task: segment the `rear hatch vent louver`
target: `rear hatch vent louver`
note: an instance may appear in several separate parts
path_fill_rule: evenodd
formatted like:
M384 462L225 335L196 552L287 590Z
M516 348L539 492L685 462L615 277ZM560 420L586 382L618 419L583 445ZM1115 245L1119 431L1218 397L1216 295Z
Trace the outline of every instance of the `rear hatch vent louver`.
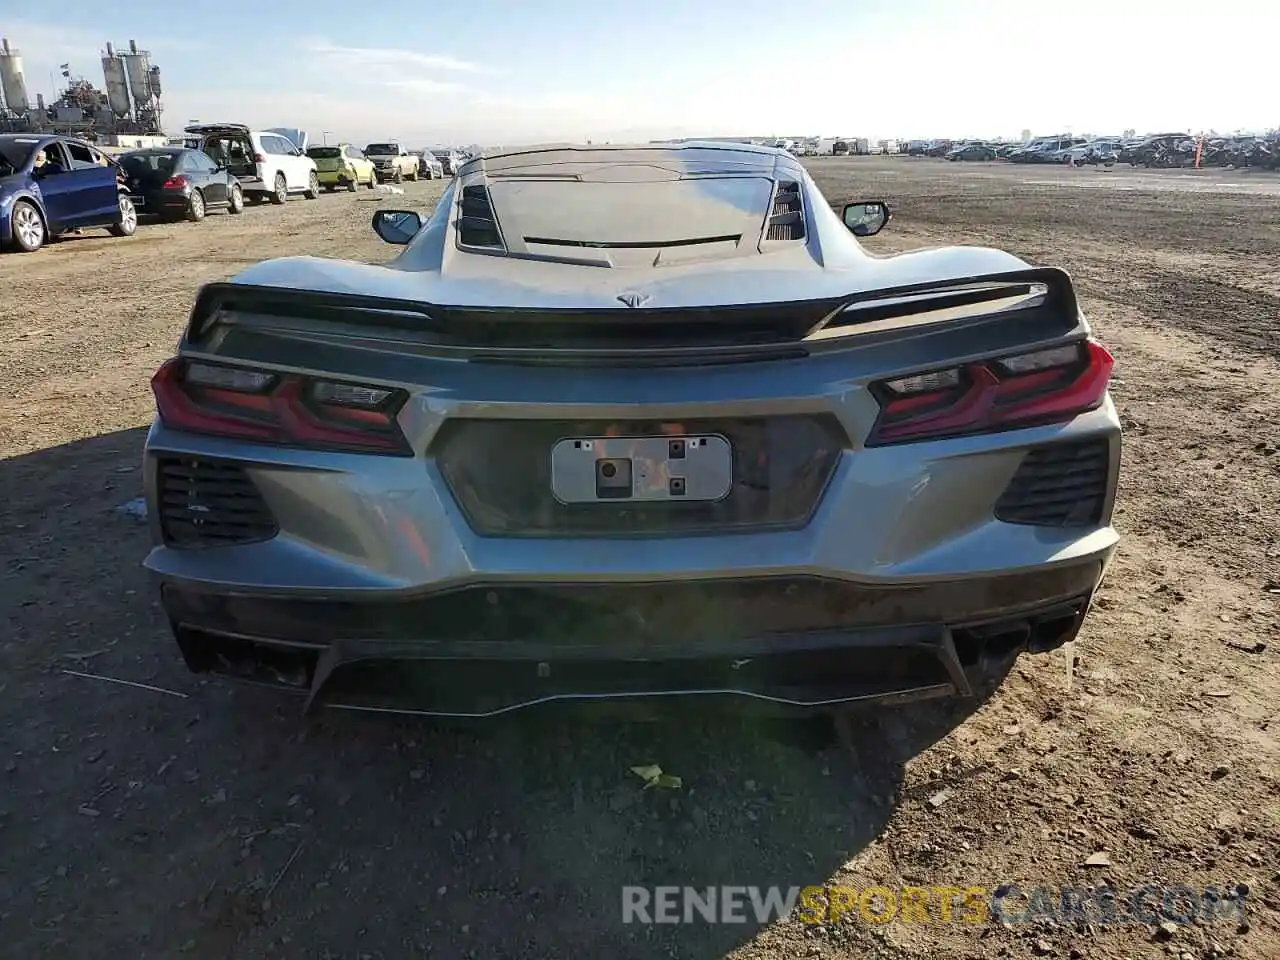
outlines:
M187 457L161 457L156 462L156 500L162 532L166 543L181 547L220 546L257 542L273 538L278 532L277 523L255 484L243 468L234 464Z
M491 249L504 249L503 244L487 187L482 184L465 186L462 191L458 229L459 242L467 246Z
M766 240L777 241L793 241L805 239L805 228L803 206L799 183L792 181L780 181L776 189L766 235Z
M994 512L998 520L1009 523L1051 527L1091 526L1100 522L1107 494L1110 475L1110 447L1107 439L1053 444L1029 450L997 504Z

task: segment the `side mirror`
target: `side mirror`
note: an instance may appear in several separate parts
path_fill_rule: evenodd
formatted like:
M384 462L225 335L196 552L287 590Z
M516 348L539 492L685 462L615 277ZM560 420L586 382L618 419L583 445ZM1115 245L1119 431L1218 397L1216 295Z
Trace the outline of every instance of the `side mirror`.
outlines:
M891 218L891 213L887 203L880 201L862 201L844 205L842 219L847 228L857 237L868 237L877 234L887 225Z
M372 227L379 237L388 243L398 245L408 244L422 228L423 220L418 213L411 211L385 209L376 211L373 216Z

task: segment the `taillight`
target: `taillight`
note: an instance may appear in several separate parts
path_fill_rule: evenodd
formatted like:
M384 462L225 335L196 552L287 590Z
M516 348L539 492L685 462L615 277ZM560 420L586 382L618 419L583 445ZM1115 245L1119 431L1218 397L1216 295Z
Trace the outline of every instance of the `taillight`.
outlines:
M877 382L870 387L881 412L866 444L872 446L994 431L1067 420L1100 406L1104 399L1114 363L1112 355L1096 341L1086 341L1029 353L988 359L974 363Z
M174 358L162 365L151 380L160 419L166 426L191 432L245 440L315 448L407 456L413 454L395 418L408 397L404 391L327 380Z
M164 182L163 187L167 189L185 189L189 183L189 179L184 175L180 174L169 178Z
M253 156L253 161L258 164L266 163L266 156L260 153L255 153Z

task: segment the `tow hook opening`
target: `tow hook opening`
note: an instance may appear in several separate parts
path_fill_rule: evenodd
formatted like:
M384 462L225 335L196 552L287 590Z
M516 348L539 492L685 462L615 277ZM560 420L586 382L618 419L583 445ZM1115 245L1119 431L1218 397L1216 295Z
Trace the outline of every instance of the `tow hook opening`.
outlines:
M1037 619L1033 626L1027 648L1029 653L1046 653L1057 649L1073 639L1081 627L1087 607L1087 603L1082 603L1077 610L1065 611L1056 615L1047 615Z
M180 650L189 669L195 672L211 672L253 682L305 692L310 688L319 655L318 650L302 647L282 646L213 633L179 625L174 630Z

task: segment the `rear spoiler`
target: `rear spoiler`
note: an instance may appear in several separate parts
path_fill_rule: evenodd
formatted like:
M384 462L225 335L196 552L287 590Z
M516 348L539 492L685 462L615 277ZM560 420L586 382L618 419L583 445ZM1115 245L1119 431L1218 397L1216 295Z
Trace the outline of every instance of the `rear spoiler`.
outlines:
M218 326L252 325L362 336L375 329L405 332L406 339L477 358L494 358L510 353L555 351L558 357L574 353L595 355L699 351L703 357L723 351L740 359L744 353L759 352L769 357L805 355L811 342L897 327L1015 313L1063 332L1079 323L1078 303L1070 276L1058 268L1031 268L1010 272L945 279L814 300L735 305L645 309L589 308L463 307L349 294L222 282L208 283L199 292L187 326L185 341L196 346Z
M1004 303L999 309L1036 310L1059 322L1076 324L1080 310L1073 283L1067 271L1051 267L1037 267L992 274L974 275L942 281L932 281L860 293L847 300L842 310L821 327L809 334L838 335L852 326L862 332L868 325L885 326L885 322L910 317L925 322L940 322L930 316L943 311L953 314L945 319L956 319L956 314L978 316L992 312L988 309L964 311L970 307L988 307Z

